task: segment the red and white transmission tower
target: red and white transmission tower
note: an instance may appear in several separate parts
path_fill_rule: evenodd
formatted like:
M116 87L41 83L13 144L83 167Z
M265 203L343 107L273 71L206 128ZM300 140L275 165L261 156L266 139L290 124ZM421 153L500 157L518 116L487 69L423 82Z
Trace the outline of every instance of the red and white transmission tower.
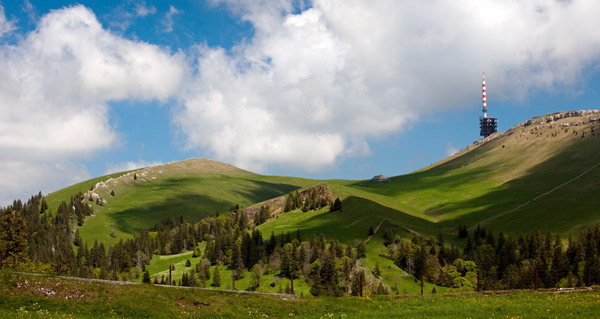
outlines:
M483 72L482 90L483 98L483 117L486 118L487 118L487 114L486 95L486 87L485 76L485 72Z
M480 136L486 137L492 134L497 133L497 118L487 118L487 104L486 91L485 72L483 72L482 90L483 100L483 117L480 117Z

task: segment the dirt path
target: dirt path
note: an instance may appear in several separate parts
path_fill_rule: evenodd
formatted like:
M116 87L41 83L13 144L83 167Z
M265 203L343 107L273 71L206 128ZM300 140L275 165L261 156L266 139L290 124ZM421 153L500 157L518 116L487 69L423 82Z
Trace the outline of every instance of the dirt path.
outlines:
M549 191L538 196L512 209L491 217L478 223L482 225L487 223L495 219L510 213L516 211L529 204L545 196L550 194L555 191L585 175L590 171L598 166L600 166L600 162L599 162L577 176L558 186ZM474 229L477 224L469 228Z
M385 220L381 220L374 230L373 233L373 235L369 236L364 242L364 244L367 244L371 239L378 231L380 227L384 221Z
M213 291L234 293L241 294L252 294L269 295L276 296L284 298L295 299L300 297L291 294L273 293L263 292L249 291L245 291L226 289L207 288L197 287L174 286L155 284L151 285L168 288L183 289L193 289ZM66 280L72 280L88 282L93 282L116 285L140 285L142 284L137 282L108 280L85 278L62 276L54 276L46 274L33 273L23 272L16 272L3 270L6 272L11 272L19 274L35 276L39 276L50 277L58 278Z

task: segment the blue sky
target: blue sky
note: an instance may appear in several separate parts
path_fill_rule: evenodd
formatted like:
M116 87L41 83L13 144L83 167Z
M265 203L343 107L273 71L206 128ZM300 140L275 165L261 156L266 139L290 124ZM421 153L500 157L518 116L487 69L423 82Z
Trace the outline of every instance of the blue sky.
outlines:
M40 191L44 193L105 173L204 156L263 174L321 178L365 179L380 174L391 176L407 173L435 162L479 139L478 118L481 114L481 72L486 71L489 115L498 118L500 132L534 116L566 110L600 108L600 39L589 30L600 30L600 23L594 13L600 12L600 3L591 0L557 1L475 1L464 6L441 0L431 2L302 0L118 1L0 1L0 206Z

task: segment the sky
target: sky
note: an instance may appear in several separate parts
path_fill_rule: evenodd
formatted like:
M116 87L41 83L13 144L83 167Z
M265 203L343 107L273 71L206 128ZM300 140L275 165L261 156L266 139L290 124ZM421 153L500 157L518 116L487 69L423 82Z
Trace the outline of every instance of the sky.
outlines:
M0 0L0 206L10 204L13 199L48 193L74 183L105 174L198 157L214 159L261 174L326 179L366 179L378 174L393 176L408 173L443 159L479 139L478 117L482 115L481 76L486 73L488 115L498 118L500 132L532 117L567 110L600 108L600 37L599 0L474 0L470 1L324 0L298 0L68 1Z

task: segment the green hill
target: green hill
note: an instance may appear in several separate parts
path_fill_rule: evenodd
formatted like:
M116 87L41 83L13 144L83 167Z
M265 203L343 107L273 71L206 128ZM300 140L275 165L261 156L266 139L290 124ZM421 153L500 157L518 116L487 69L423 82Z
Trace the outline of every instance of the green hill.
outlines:
M454 235L459 224L473 227L479 223L490 229L515 235L526 234L538 228L565 236L600 221L599 203L600 185L596 182L600 176L600 154L598 150L600 145L600 112L573 111L547 115L521 123L509 130L478 141L452 156L414 173L393 177L390 182L351 181L343 180L319 181L288 177L262 176L224 164L204 159L195 159L96 178L53 193L47 197L51 208L77 191L87 192L87 196L98 196L106 201L102 206L94 205L95 216L87 218L81 232L83 239L89 243L96 239L111 243L146 229L168 216L188 216L198 218L229 210L235 203L245 207L286 194L292 190L321 183L327 185L333 195L343 199L343 214L281 214L261 227L266 232L302 229L309 234L322 233L347 243L363 239L369 227L383 221L387 224L426 236L439 234Z
M555 114L533 119L515 126L506 132L493 135L470 146L453 156L418 172L392 178L390 183L357 183L352 186L370 193L388 197L396 203L399 210L412 214L417 214L434 224L430 226L449 234L454 234L458 225L474 226L479 223L490 229L516 235L531 233L538 227L544 232L559 233L563 235L578 232L581 228L600 222L600 185L597 181L600 177L600 131L600 113L578 111ZM549 121L555 117L565 117Z
M577 233L583 228L600 222L599 202L600 152L599 112L584 112L579 111L548 115L519 124L509 130L478 141L452 156L414 173L393 177L387 182L336 180L320 181L297 178L259 175L221 163L204 159L194 159L105 176L77 184L49 195L47 199L51 209L56 209L60 200L65 200L80 190L94 207L95 216L87 218L80 230L82 238L90 245L96 240L110 244L148 229L159 221L169 217L187 216L196 220L228 210L238 203L251 218L259 205L269 204L274 212L272 218L258 227L264 236L301 230L304 240L323 233L327 238L334 238L346 245L366 241L370 227L379 230L367 244L368 254L362 265L370 270L378 263L382 273L380 280L389 287L397 286L411 293L417 293L419 286L390 260L384 257L383 230L392 227L397 235L409 238L414 235L426 238L440 234L455 242L458 225L473 227L480 224L488 229L516 236L530 234L537 229L566 236ZM318 185L325 189L330 199L341 198L342 212L330 212L328 207L316 211L283 213L282 208L287 194L294 190L303 190ZM156 256L149 266L153 275L164 274L168 266L161 256ZM180 264L190 256L189 252L181 256Z
M271 198L280 196L300 187L314 183L309 180L287 177L267 177L248 172L229 165L205 159L191 159L181 162L175 162L128 172L113 174L80 183L48 195L47 200L51 209L56 210L61 200L68 200L70 196L78 192L85 193L86 198L91 198L95 216L88 217L80 230L82 239L89 244L93 244L95 240L114 244L121 238L128 238L150 228L160 221L171 216L176 217L183 216L198 220L206 216L227 211L237 203L243 207ZM96 204L98 200L103 201L102 205Z

